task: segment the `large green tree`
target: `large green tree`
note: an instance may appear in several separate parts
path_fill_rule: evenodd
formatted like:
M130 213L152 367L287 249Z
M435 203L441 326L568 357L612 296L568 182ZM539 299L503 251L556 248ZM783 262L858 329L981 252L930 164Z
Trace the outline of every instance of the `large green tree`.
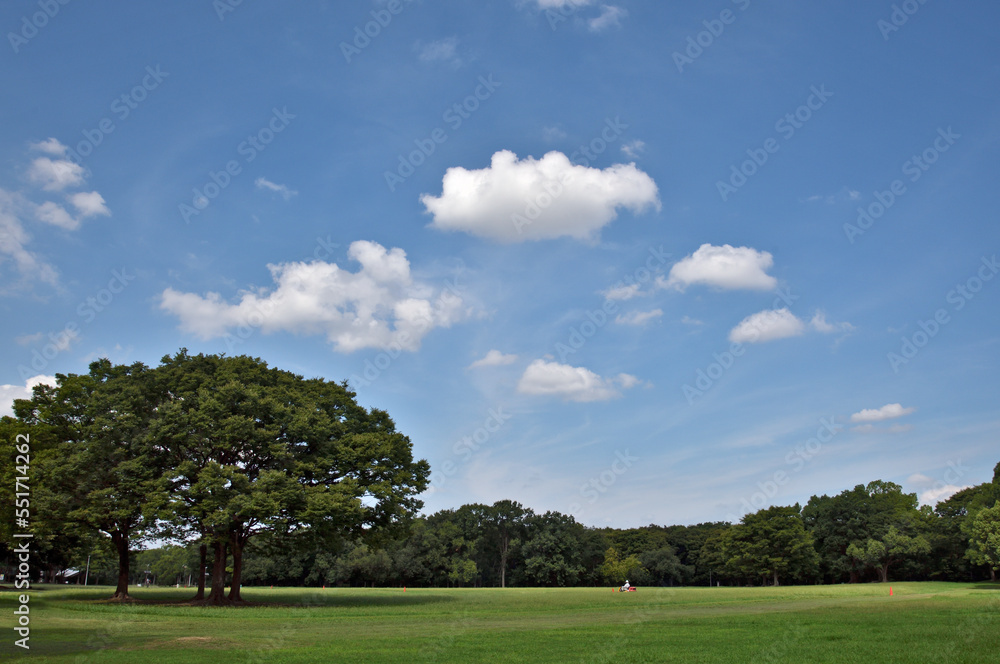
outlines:
M638 557L652 582L661 585L672 585L682 583L684 579L690 577L691 569L682 565L673 548L669 545L660 548L642 552Z
M966 554L968 547L968 536L965 531L970 509L978 497L980 487L968 487L957 492L945 500L937 503L934 508L935 517L932 532L927 536L932 546L931 560L935 562L932 578L953 579L972 579L975 573L973 566ZM977 511L972 507L973 514Z
M866 569L872 567L863 563L862 558L848 554L847 548L853 543L866 550L868 539L883 541L891 527L895 527L897 532L907 537L919 536L926 518L919 512L917 494L903 492L899 484L877 480L865 485L858 485L835 496L813 496L803 510L802 515L806 526L816 541L816 547L821 557L821 569L826 581L833 582L845 581L854 582L860 581Z
M260 358L191 355L184 351L164 358L157 372L169 396L158 417L156 434L169 442L174 465L163 477L169 498L162 513L205 540L214 552L212 591L206 601L222 603L228 550L233 556L232 586L226 602L240 602L243 552L251 538L260 532L279 530L288 534L307 528L323 538L370 536L403 527L421 505L415 496L425 489L430 470L426 461L414 461L410 439L396 431L392 419L382 410L361 408L345 385L310 379L269 367Z
M197 539L214 554L211 602L240 601L243 553L251 538L265 530L295 535L307 530L315 539L368 538L403 529L422 503L415 497L427 487L428 463L412 459L412 445L383 410L362 408L345 385L273 369L257 358L189 354L183 350L151 370L140 363L116 367L107 360L93 362L87 375L57 375L57 386L37 386L31 399L15 402L18 424L30 427L37 446L33 495L41 535L47 526L53 533L96 532L112 540L120 560L116 599L128 598L130 545L150 531L184 540ZM228 598L224 597L228 555L232 555L232 585Z
M996 572L1000 570L1000 501L996 501L993 507L984 508L978 511L972 521L970 531L969 556L972 561L989 567L992 580L996 581Z
M501 587L506 587L506 577L512 554L521 542L525 534L526 521L533 513L530 509L526 509L517 502L509 500L502 500L496 502L485 511L484 523L485 527L484 538L486 546L491 546L496 554Z
M526 585L555 587L576 586L585 573L589 539L586 528L575 521L574 517L554 512L529 516L525 524L525 540L521 548L523 560L523 571L518 580Z
M730 574L747 578L757 577L771 580L776 587L782 578L808 578L815 574L818 566L819 558L814 548L813 539L804 526L799 504L785 507L774 506L743 517L740 524L735 525L723 535L723 553Z
M75 529L99 533L111 539L118 556L118 582L113 598L120 600L128 599L130 547L134 541L156 525L144 508L157 490L157 478L163 467L164 450L149 433L159 399L156 385L148 368L141 363L114 366L107 358L91 363L88 375L56 375L57 386L40 385L34 388L32 399L16 401L14 407L17 418L33 430L37 439L46 441L35 463L34 505L42 528L71 531Z
M873 567L878 573L880 583L887 581L890 566L908 557L929 553L931 548L927 540L921 535L907 535L891 525L882 537L853 542L847 547L847 555L867 566Z

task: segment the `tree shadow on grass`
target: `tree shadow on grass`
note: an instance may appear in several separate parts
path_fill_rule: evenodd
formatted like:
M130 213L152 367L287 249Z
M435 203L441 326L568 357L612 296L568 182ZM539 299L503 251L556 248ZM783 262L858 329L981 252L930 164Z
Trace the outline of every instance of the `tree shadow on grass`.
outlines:
M85 630L53 629L38 631L32 627L29 651L15 646L10 641L0 644L0 661L20 655L25 657L60 656L66 656L97 649L84 645L89 636Z
M310 607L334 607L353 608L386 607L402 607L444 603L455 601L456 597L444 594L424 593L400 593L391 595L380 593L368 595L358 594L341 594L334 590L312 593L304 597L300 594L275 594L268 597L267 601L255 602L255 606Z
M111 599L105 592L80 593L70 596L50 599L96 606L140 606L228 608L300 608L338 607L347 608L408 607L451 602L457 599L452 595L428 592L393 593L375 592L371 594L341 593L335 589L319 590L312 592L269 592L263 597L244 590L246 600L236 603L211 604L202 600L194 600L191 595L179 596L175 590L165 589L161 591L151 590L131 595L127 601Z
M987 590L1000 591L1000 582L993 583L989 583L979 584L972 587L973 590Z

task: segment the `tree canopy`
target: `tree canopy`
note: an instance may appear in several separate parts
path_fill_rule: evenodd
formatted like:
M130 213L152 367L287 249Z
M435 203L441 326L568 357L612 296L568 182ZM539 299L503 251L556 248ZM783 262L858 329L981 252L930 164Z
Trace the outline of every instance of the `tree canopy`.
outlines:
M57 375L57 387L38 386L31 399L15 403L16 418L48 441L39 458L39 504L48 506L38 527L58 529L68 525L108 535L119 553L119 585L114 597L127 598L130 538L147 533L201 542L214 552L211 603L239 602L244 551L251 538L265 532L289 535L308 530L325 537L367 537L401 528L422 505L416 496L427 487L428 462L413 460L410 439L398 432L387 412L360 407L347 386L276 370L257 358L188 354L184 349L151 370L143 365L113 366L107 359L92 363L89 375ZM229 554L233 559L230 596L223 598Z

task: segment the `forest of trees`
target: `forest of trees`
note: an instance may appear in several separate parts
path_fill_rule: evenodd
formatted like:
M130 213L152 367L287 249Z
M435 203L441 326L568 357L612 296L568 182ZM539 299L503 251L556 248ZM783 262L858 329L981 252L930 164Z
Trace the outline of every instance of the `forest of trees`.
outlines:
M932 508L918 508L915 494L904 494L899 485L878 480L832 496L813 497L805 506L770 507L745 516L738 525L721 522L684 526L649 526L631 529L587 528L569 516L553 512L537 514L512 501L501 501L491 506L474 504L415 518L405 536L375 544L349 539L314 541L270 533L257 539L247 550L242 579L252 585L438 586L443 587L535 586L550 587L618 585L627 579L634 585L753 585L835 583L898 580L996 580L1000 508L984 506L1000 499L1000 463L993 482L963 490ZM165 585L189 584L198 559L196 547L173 545L136 553L134 583L146 580ZM105 578L114 573L113 559L108 555L102 561Z
M95 361L86 375L57 376L58 386L36 386L32 399L15 402L15 418L0 419L1 476L5 492L14 486L14 442L19 433L31 439L33 568L48 581L67 568L87 569L87 582L114 584L116 598L127 599L129 584L193 585L198 599L211 603L239 602L241 585L461 586L543 586L654 585L770 585L905 580L995 580L1000 564L1000 462L990 482L962 490L930 509L895 483L877 480L830 496L813 496L806 505L765 507L733 524L723 522L624 529L586 527L560 512L537 513L509 499L418 516L430 471L427 462L413 460L411 444L383 410L360 408L346 385L303 378L248 357L192 356L183 350L154 369ZM9 543L14 501L11 495L0 508L0 537ZM0 564L12 565L11 549L0 548Z

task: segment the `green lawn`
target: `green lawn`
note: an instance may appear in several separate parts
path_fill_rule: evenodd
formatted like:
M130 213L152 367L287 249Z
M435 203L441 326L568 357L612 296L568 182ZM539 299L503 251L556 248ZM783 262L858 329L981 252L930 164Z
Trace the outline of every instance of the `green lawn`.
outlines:
M618 593L608 589L388 589L244 589L246 600L266 605L237 608L217 608L170 605L193 594L185 589L134 589L137 598L159 602L123 606L104 602L112 589L52 587L32 591L30 660L14 645L13 614L17 593L0 592L0 660L43 662L385 662L411 664L419 662L787 662L928 663L1000 661L1000 584L894 583L891 598L888 584L762 588L641 588L635 593Z

